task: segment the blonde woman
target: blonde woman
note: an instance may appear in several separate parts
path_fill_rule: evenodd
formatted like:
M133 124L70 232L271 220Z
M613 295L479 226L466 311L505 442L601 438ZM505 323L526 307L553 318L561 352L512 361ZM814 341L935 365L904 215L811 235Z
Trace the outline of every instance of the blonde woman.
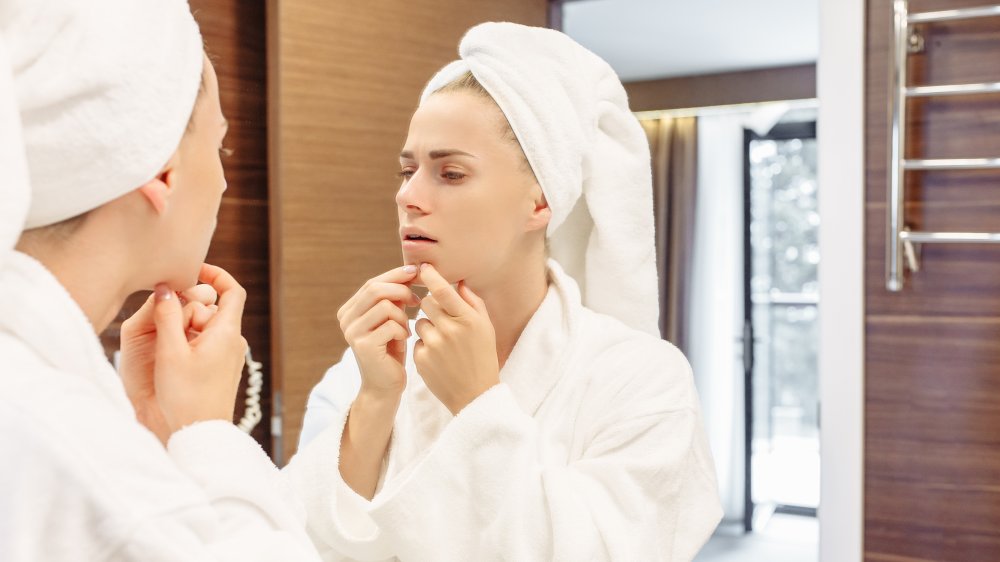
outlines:
M690 367L680 352L656 334L658 312L648 146L639 124L629 112L623 86L607 64L559 32L494 22L470 29L459 48L461 56L431 80L412 119L400 156L400 187L396 197L404 265L369 280L338 312L350 349L311 394L300 452L288 471L307 506L310 533L327 558L369 560L691 560L722 516ZM406 306L421 308L417 322L407 320ZM419 301L411 287L425 285L429 294Z

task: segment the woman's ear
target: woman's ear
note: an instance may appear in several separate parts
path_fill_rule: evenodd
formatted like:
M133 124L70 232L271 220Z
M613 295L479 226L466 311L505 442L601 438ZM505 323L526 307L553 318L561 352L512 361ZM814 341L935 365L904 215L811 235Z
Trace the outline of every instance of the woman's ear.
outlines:
M163 215L167 208L171 191L172 193L171 185L173 181L173 170L169 168L163 171L155 178L151 180L139 188L140 191L158 215Z
M534 189L533 208L529 217L526 227L528 231L542 230L546 229L551 219L551 211L540 187L536 185Z

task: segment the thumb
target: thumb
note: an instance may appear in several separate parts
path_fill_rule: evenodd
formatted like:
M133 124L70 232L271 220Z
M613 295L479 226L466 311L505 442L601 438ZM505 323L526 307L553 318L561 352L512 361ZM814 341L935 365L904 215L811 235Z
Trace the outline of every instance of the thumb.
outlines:
M462 281L458 285L458 293L463 299L479 313L488 315L487 307L484 301Z
M140 309L122 323L121 328L121 336L123 340L127 340L134 336L138 335L145 334L155 329L154 316L155 298L155 294L151 293Z
M184 315L180 302L175 293L164 284L160 284L155 287L154 306L154 318L157 335L156 340L157 354L164 352L175 353L187 347L187 339L185 334Z

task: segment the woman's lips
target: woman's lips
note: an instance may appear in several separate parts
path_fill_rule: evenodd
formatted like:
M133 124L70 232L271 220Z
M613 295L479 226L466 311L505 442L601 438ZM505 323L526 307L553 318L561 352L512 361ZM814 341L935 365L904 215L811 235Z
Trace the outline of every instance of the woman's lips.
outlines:
M402 249L409 251L416 251L428 249L436 245L438 241L426 238L402 238Z

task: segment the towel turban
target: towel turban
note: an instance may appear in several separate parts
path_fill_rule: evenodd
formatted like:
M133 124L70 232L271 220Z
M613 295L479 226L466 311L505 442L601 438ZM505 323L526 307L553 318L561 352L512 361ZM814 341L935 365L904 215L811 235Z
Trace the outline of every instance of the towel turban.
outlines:
M659 336L659 313L650 156L647 138L628 106L627 95L619 78L606 62L559 31L507 23L484 23L470 29L459 44L460 59L447 65L430 80L421 97L421 102L468 71L488 91L508 120L545 195L553 216L547 231L551 256L579 283L585 307L615 317L634 328Z
M7 230L20 230L50 225L85 213L137 188L155 177L178 147L195 105L203 70L203 46L200 32L186 0L0 0L0 39L6 60L0 62L0 132L4 170L2 252L14 245ZM12 181L9 170L17 167L26 161L27 181L16 173Z

